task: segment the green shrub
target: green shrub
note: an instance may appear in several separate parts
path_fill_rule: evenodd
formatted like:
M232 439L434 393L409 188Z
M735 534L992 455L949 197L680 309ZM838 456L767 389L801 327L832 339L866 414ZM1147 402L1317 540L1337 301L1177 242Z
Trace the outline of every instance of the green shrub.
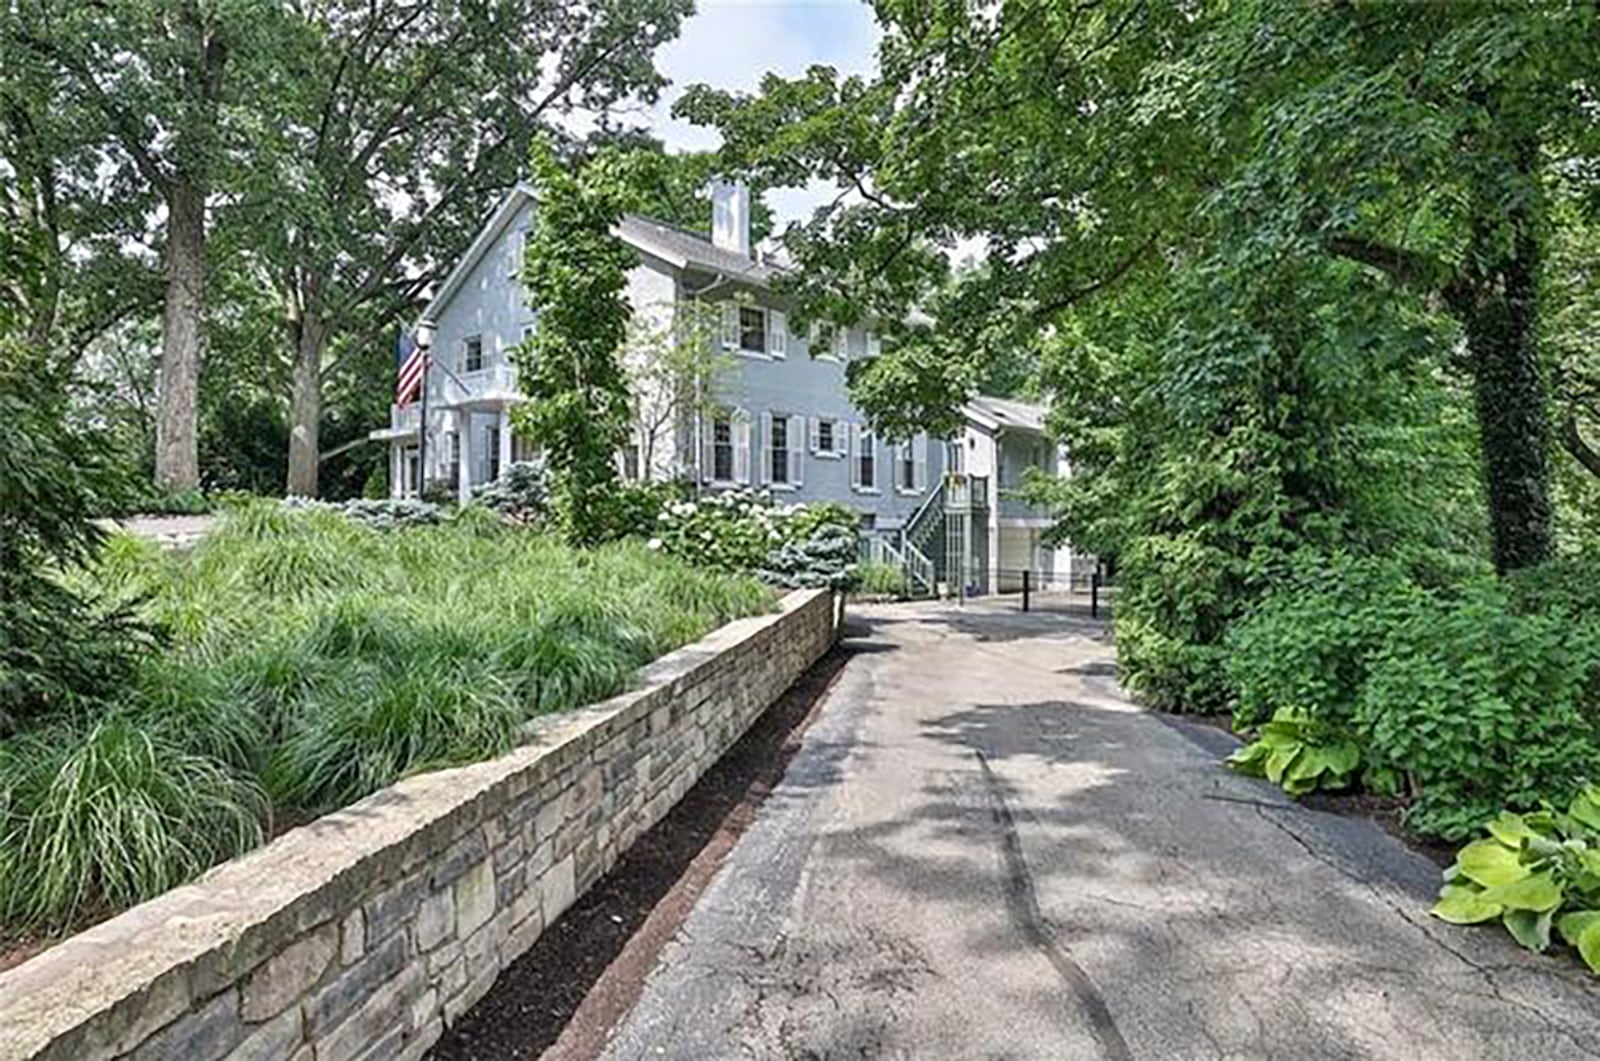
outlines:
M543 462L514 462L509 465L494 482L485 485L478 490L475 496L476 501L506 518L520 524L531 525L541 520L547 515L549 503L549 483Z
M696 565L724 571L755 571L761 566L770 551L785 541L781 523L786 512L773 504L769 496L745 489L711 494L700 499L669 503L658 515L657 526L651 540L653 546Z
M907 589L905 573L898 565L880 562L869 562L859 565L859 591L867 595L899 598L905 596Z
M436 524L444 520L445 512L441 505L413 498L397 499L382 498L376 499L360 498L338 503L334 503L298 498L288 498L281 503L283 508L292 512L316 511L338 513L361 525L377 530L389 530L405 527Z
M1151 535L1135 541L1119 558L1116 616L1115 621L1119 671L1124 684L1149 705L1165 710L1207 714L1227 711L1233 694L1225 669L1228 652L1222 642L1231 624L1242 615L1247 605L1244 565L1235 555L1212 540L1221 536L1204 529L1169 535Z
M48 727L0 742L0 918L10 925L61 926L79 916L140 901L186 881L212 865L256 846L263 839L268 806L259 788L246 777L172 742L163 731L145 729L126 717L112 717L86 728Z
M793 587L819 587L850 588L856 581L857 516L847 508L834 504L776 506L767 492L738 490L711 494L701 499L670 502L660 510L649 545L700 566L728 572L753 572L772 584Z
M1374 762L1407 774L1416 799L1406 818L1411 827L1448 838L1463 837L1504 807L1529 808L1546 799L1562 802L1572 796L1600 759L1591 693L1600 667L1600 627L1594 619L1576 623L1565 615L1521 614L1514 610L1503 585L1487 580L1464 588L1455 598L1420 593L1395 612L1368 661L1369 670L1352 718Z
M830 523L820 523L807 533L798 527L789 529L795 536L769 552L759 573L761 578L770 584L793 588L827 588L844 591L854 588L859 582L857 563L859 537L853 527Z
M92 517L121 507L130 486L105 433L86 428L71 413L68 380L58 377L61 365L48 359L36 343L13 342L10 333L11 289L0 291L0 458L0 736L17 727L96 706L115 697L137 660L151 648L152 634L90 585L73 580L74 570L93 555L105 535ZM16 249L0 234L0 250Z
M669 505L689 497L689 484L679 481L666 482L642 482L625 484L618 487L614 495L611 538L635 537L644 540L655 536L661 512Z
M1246 618L1229 629L1225 664L1227 679L1235 691L1233 722L1238 728L1256 725L1287 704L1302 708L1323 721L1347 727L1369 670L1369 660L1386 636L1395 611L1421 592L1397 563L1303 552L1292 557L1271 595Z
M1600 676L1600 614L1581 612L1572 601L1583 592L1571 575L1565 577L1572 590L1539 600L1556 573L1530 573L1521 585L1483 576L1456 580L1450 588L1427 588L1395 562L1301 555L1279 589L1230 633L1227 671L1237 691L1237 719L1247 723L1286 706L1302 709L1314 720L1354 737L1371 777L1403 780L1412 800L1405 819L1412 829L1452 839L1467 835L1504 807L1523 809L1570 798L1592 772L1600 752L1600 718L1594 713Z
M121 516L167 516L200 515L213 511L214 505L206 493L199 489L177 490L162 487L152 483L141 483L139 489L111 514Z
M1445 882L1432 914L1454 924L1473 924L1497 919L1523 947L1543 953L1551 944L1553 927L1593 971L1600 974L1600 786L1590 785L1575 796L1564 814L1545 808L1526 815L1505 812L1487 825L1488 836L1465 845L1445 875Z

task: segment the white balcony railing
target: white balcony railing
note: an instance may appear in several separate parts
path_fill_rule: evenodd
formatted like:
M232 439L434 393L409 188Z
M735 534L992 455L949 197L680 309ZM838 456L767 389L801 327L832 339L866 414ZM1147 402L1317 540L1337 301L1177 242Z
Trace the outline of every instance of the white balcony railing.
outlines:
M421 408L418 402L414 401L404 406L391 404L391 429L398 431L415 431L419 427L421 419Z
M512 400L519 396L516 368L508 364L495 364L476 371L449 374L441 372L442 382L441 404L445 406L471 405L480 402L491 403Z

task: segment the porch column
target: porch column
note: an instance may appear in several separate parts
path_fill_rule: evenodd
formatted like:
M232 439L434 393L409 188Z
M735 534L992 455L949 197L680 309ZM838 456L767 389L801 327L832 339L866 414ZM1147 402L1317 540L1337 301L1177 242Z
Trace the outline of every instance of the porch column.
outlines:
M456 416L456 436L459 440L458 485L458 503L465 504L471 499L471 461L472 415L469 410L463 409Z
M511 463L512 451L512 436L508 409L502 409L498 415L499 470L502 476Z

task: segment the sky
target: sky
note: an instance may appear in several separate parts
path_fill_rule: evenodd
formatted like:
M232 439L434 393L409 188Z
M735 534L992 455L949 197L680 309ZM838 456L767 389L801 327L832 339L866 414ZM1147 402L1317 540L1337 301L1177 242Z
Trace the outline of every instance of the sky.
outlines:
M671 118L671 107L687 86L702 82L718 88L753 91L765 72L797 77L814 64L832 65L843 75L873 73L879 32L871 7L859 0L699 0L697 12L684 23L680 36L657 52L657 66L672 82L650 114L648 124L670 150L703 150L718 147L718 133ZM787 222L808 217L814 207L832 195L826 184L803 189L772 190L766 197L780 231Z

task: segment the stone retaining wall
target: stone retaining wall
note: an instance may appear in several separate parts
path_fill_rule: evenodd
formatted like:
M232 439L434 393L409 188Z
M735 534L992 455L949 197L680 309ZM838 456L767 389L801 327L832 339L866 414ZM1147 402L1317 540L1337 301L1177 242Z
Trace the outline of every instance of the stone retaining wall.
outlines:
M0 977L0 1058L339 1061L420 1057L448 1025L484 994L499 973L660 818L835 639L836 615L827 591L801 591L786 597L778 614L737 621L647 667L639 689L581 711L542 720L536 742L497 760L414 777L299 829L199 879L64 942Z

